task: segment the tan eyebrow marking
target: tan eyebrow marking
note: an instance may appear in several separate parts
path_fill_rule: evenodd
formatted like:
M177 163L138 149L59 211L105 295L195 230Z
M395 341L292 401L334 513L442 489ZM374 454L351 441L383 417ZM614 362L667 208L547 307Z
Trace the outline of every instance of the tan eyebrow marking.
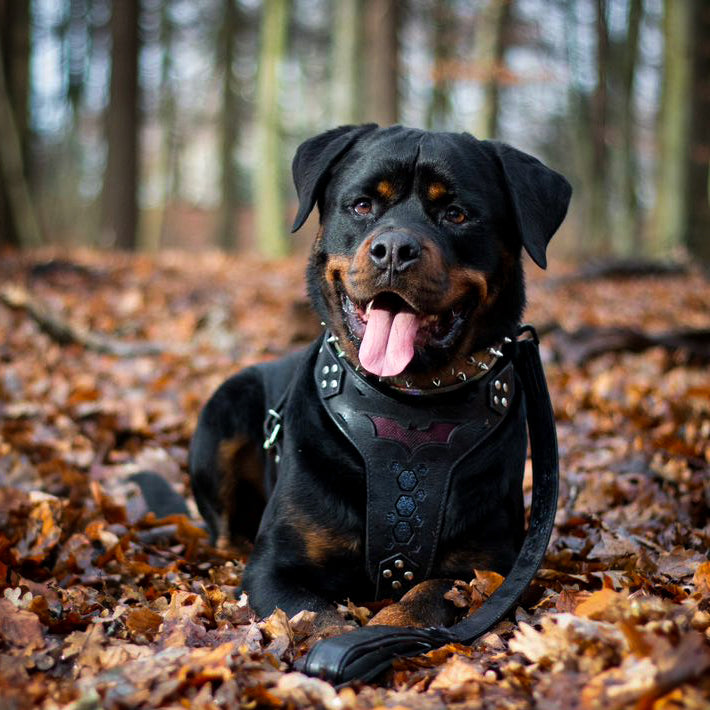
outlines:
M428 186L427 191L427 196L429 200L433 201L437 200L446 195L448 191L446 187L442 183L438 182L433 182Z
M383 199L388 200L392 199L395 195L395 189L394 185L390 182L386 180L381 180L376 187L377 192Z

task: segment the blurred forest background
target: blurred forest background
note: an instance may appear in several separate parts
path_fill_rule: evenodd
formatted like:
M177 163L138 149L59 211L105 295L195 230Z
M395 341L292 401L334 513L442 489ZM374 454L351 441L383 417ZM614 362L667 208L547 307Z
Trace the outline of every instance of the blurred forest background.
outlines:
M481 138L498 138L539 156L570 178L575 187L572 215L556 248L565 255L692 259L707 266L710 259L710 0L689 0L289 0L0 0L0 246L83 245L137 249L221 247L226 250L258 250L265 256L278 256L294 248L287 225L296 201L288 168L296 146L307 136L338 124L370 121L470 132Z

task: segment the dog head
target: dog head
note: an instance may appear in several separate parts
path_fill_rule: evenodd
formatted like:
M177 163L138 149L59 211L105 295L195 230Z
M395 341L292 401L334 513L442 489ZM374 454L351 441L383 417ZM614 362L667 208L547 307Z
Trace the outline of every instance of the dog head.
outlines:
M299 229L317 203L321 222L308 268L308 286L312 301L352 363L379 377L420 381L458 370L471 355L515 333L525 302L521 258L523 246L539 267L546 267L546 246L565 216L572 191L567 181L535 158L504 144L479 140L468 134L436 133L396 126L384 129L371 125L339 127L310 139L300 146L293 161L293 175L300 203L292 231Z

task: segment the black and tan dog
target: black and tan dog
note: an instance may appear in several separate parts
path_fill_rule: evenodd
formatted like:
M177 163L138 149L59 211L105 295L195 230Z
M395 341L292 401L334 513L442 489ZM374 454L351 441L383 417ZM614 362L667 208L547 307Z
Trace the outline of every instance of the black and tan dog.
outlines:
M299 147L292 167L300 205L293 229L299 229L317 203L321 223L307 271L309 294L328 331L308 349L272 363L249 368L223 383L205 407L191 446L190 465L194 496L215 538L245 536L256 541L243 581L253 607L264 616L278 606L291 615L304 608L327 613L334 601L385 598L405 598L375 619L384 623L435 624L452 620L434 601L453 579L470 579L474 568L508 572L524 537L522 478L527 445L523 400L505 352L517 329L525 301L521 256L522 246L539 266L546 267L546 246L565 216L571 192L566 180L531 156L503 144L478 140L469 135L367 125L339 127L310 139ZM268 433L277 432L278 457L264 451L264 422L271 409Z

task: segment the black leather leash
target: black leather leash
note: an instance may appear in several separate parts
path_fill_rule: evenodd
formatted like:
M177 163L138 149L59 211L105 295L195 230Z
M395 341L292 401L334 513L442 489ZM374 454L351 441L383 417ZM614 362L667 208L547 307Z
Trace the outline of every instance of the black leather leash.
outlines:
M554 417L539 352L539 341L533 326L523 326L519 332L513 361L525 394L533 471L533 486L530 523L524 542L513 567L503 583L476 613L451 627L423 629L385 626L367 626L346 634L320 641L309 652L302 667L307 674L323 678L335 684L343 684L355 680L367 681L389 667L395 657L417 655L451 642L470 644L508 615L531 582L543 560L554 524L558 491L558 454Z

